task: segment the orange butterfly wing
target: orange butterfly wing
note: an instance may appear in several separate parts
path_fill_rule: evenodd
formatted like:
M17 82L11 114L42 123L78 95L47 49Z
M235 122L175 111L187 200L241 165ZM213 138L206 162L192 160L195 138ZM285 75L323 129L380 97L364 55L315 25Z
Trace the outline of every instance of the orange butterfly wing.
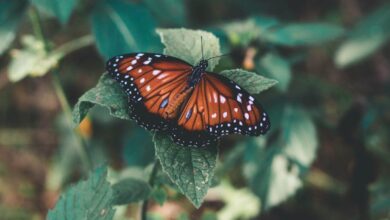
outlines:
M254 98L246 91L234 82L220 75L205 72L200 81L195 87L193 92L186 103L178 120L178 126L182 128L180 139L189 140L189 136L194 132L203 133L204 138L208 135L215 136L211 139L216 139L221 136L234 133L255 136L266 133L270 126L269 118L260 105L256 103Z
M143 53L130 54L122 55L111 58L107 63L107 69L110 75L118 81L128 95L129 99L130 116L140 125L150 130L162 130L167 129L169 123L163 119L164 108L182 91L187 84L186 81L191 72L193 66L179 59L161 54Z

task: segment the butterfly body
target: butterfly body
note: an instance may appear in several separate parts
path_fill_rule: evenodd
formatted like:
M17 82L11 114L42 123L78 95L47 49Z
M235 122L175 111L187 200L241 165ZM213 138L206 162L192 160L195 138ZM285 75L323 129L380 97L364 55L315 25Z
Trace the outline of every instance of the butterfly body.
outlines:
M162 131L168 133L176 144L187 146L205 146L213 143L222 136L234 133L255 136L265 133L270 127L269 118L263 109L248 92L232 81L218 74L207 72L208 61L202 59L195 67L177 58L160 54L144 53L134 53L113 57L107 63L108 72L122 87L128 96L130 115L139 125L153 131Z

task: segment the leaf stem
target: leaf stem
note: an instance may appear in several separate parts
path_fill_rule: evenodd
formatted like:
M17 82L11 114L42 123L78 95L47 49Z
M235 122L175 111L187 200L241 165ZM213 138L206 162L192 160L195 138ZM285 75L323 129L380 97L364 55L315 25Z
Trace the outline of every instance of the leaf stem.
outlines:
M67 99L59 78L59 72L58 68L54 68L51 72L53 86L63 111L68 122L69 128L73 129L73 124L72 119L71 108ZM46 38L43 30L39 13L36 8L32 7L29 13L35 35L42 41L45 46L45 51L48 53L52 51L48 39ZM88 170L92 169L92 162L87 151L87 144L86 142L79 132L76 129L74 133L79 143L77 146L80 156L82 162ZM85 46L85 43L88 43L87 38L82 40L87 42L80 43ZM73 46L71 49L75 49L77 46ZM71 51L73 50L66 50Z
M159 167L159 160L156 158L154 163L153 166L148 182L151 188L152 187L153 187L156 175L157 175ZM142 202L141 207L141 215L140 219L142 220L146 220L147 218L147 211L148 207L149 199L146 199Z

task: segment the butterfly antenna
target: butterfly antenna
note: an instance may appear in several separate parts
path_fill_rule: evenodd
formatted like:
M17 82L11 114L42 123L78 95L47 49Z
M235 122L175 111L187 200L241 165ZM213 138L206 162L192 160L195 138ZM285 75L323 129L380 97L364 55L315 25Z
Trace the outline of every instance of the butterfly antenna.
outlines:
M202 60L204 60L203 47L203 38L201 35L201 50L202 56Z
M212 57L207 59L208 60L220 57L225 56L227 56L231 54L232 53L226 53L228 54L224 54Z

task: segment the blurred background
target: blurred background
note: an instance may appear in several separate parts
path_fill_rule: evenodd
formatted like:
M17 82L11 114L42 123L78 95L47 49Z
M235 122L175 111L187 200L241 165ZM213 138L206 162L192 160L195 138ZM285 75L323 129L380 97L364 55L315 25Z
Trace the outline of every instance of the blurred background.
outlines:
M163 47L155 28L179 28L200 29L214 33L220 40L222 52L232 54L221 60L214 72L235 68L246 69L280 81L277 85L257 96L271 116L272 129L266 136L257 138L230 136L223 139L221 143L214 187L210 189L201 208L196 210L187 199L172 187L164 186L157 192L162 206L156 201L151 204L154 219L390 219L390 101L390 2L382 0L296 0L292 1L220 0L211 1L203 0L67 0L0 0L0 219L44 219L48 209L53 207L58 197L69 185L78 181L88 171L82 166L79 149L83 139L94 166L107 163L113 176L126 172L143 172L154 161L154 150L151 135L136 124L114 118L103 108L95 107L74 131L70 111L81 95L95 86L105 69L103 64L108 57L122 53L141 51L162 53ZM137 213L137 203L117 210L116 219L134 219Z

